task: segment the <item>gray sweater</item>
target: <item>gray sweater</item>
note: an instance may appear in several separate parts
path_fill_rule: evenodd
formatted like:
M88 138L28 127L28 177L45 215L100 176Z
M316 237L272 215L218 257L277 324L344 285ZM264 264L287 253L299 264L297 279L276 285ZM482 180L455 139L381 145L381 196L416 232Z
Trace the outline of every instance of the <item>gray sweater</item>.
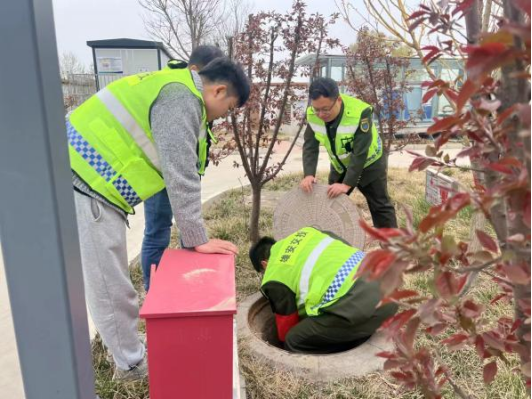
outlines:
M208 238L201 214L201 194L200 177L197 170L197 146L202 118L202 108L200 100L184 85L177 83L171 83L164 87L153 105L150 113L151 129L160 160L161 167L173 213L180 231L183 246L189 248L206 243ZM92 190L78 177L74 174L74 186L84 193L115 208L125 215L125 213ZM197 89L202 93L203 87L201 79L196 72L192 72L193 79Z
M200 178L197 168L197 147L202 118L202 108L200 100L183 84L173 83L164 87L161 91L151 110L151 127L153 136L158 152L164 179L175 219L180 230L183 247L193 247L206 243L208 238L201 213L201 193ZM197 89L202 93L203 89L202 82L197 72L191 72Z

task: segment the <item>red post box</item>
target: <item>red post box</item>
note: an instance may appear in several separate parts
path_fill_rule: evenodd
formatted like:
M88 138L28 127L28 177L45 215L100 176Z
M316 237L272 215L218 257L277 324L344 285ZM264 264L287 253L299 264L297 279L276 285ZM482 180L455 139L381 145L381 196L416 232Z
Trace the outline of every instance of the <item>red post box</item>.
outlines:
M141 309L140 316L146 320L150 393L150 399L228 399L233 397L233 316L236 312L236 303L234 257L230 255L208 255L186 250L166 250L152 279L149 292Z

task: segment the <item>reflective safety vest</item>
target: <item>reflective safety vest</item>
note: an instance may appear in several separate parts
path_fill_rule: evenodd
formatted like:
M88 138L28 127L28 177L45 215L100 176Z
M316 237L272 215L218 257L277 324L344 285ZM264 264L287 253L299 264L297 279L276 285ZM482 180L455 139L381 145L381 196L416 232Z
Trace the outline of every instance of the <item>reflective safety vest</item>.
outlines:
M206 120L206 111L202 95L195 86L191 72L187 69L174 69L166 68L160 71L143 73L126 77L112 83L94 95L73 111L67 119L67 130L71 167L91 188L112 203L129 213L133 213L133 207L165 188L158 155L152 135L150 120L151 108L163 87L171 83L179 83L185 85L201 102L203 110L202 125L198 140L198 172L202 175L206 167L209 143L212 136Z
M308 227L300 230L284 239L277 242L272 246L268 263L261 285L274 281L286 285L291 291L295 293L300 315L316 316L323 309L333 304L340 298L345 295L355 282L354 277L365 253L313 228Z
M334 147L331 143L327 134L325 122L316 115L311 107L307 107L307 121L313 130L316 138L327 150L332 166L340 173L345 172L349 162L349 158L353 150L353 143L355 134L361 122L361 115L370 105L360 100L350 96L342 94L341 97L344 105L344 109L342 117L337 129ZM379 159L382 155L382 141L374 124L372 124L371 132L362 134L372 134L372 142L370 146L364 168L370 165Z

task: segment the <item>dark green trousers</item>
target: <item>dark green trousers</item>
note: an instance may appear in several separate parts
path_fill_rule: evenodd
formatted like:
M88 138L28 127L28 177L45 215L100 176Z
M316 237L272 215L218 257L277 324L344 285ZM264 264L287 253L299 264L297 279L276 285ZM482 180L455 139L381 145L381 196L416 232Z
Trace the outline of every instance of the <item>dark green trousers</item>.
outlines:
M374 227L379 228L397 228L397 221L394 207L389 196L387 186L387 178L386 161L383 154L383 157L368 167L363 171L356 188L363 194L368 204L371 214ZM329 177L329 184L342 182L346 174L340 174L331 166Z
M317 316L307 317L302 320L289 331L285 339L285 349L299 353L333 353L343 351L354 347L363 342L376 332L384 321L395 314L397 310L397 305L392 303L376 308L381 298L377 281L367 282L360 278L349 292Z
M344 351L359 345L372 336L386 318L381 315L377 315L361 325L352 325L346 320L333 314L325 314L315 317L309 317L303 320L290 330L286 337L285 345L285 349L292 352L321 354L334 353Z

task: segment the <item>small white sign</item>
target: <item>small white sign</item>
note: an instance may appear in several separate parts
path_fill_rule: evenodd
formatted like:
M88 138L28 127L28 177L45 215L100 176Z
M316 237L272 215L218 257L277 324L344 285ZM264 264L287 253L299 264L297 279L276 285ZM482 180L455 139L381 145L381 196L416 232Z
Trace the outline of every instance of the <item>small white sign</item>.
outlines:
M97 63L98 73L123 73L122 57L97 57Z
M451 190L455 181L451 178L442 174L438 174L436 170L432 169L426 169L426 200L429 204L434 205L439 205L448 198L451 194L450 190Z

